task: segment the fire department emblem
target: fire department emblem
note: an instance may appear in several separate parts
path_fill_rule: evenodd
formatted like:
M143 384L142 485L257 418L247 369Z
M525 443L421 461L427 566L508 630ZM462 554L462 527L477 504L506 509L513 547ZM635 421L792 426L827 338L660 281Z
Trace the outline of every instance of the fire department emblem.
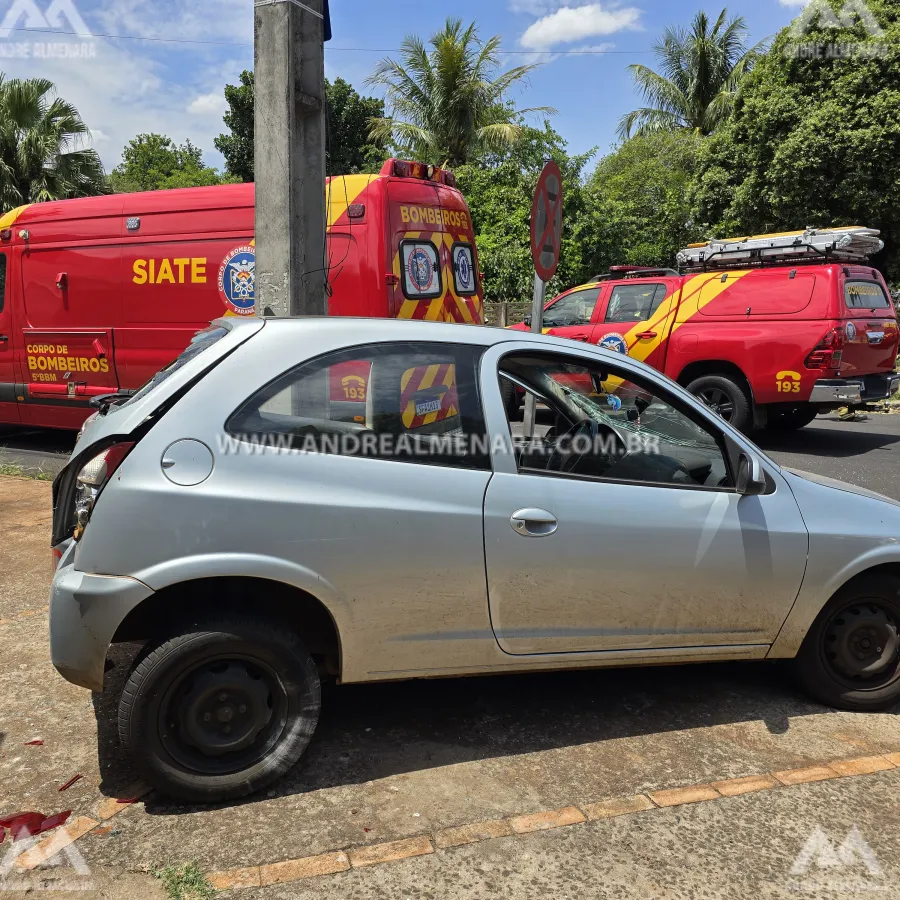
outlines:
M425 293L431 288L434 278L434 269L428 253L422 248L416 248L409 256L407 268L410 281L420 293Z
M244 316L253 314L255 310L255 249L250 246L242 246L234 249L227 254L220 267L218 281L219 292L228 309L235 314Z
M609 333L599 342L599 346L605 349L620 353L626 355L629 353L626 339L621 334L615 333Z

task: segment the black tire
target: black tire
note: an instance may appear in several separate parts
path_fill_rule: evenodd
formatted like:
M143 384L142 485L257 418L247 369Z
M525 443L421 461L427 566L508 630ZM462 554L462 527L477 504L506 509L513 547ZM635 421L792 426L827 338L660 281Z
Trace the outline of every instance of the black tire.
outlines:
M856 711L871 711L888 709L900 701L900 576L874 574L856 579L836 594L823 609L810 630L794 663L797 679L806 692L819 701L835 708Z
M791 407L777 411L769 410L766 425L767 429L778 432L786 432L800 429L811 423L818 414L818 407L808 404L802 404L795 407Z
M752 424L751 402L744 388L729 377L722 375L706 375L695 379L687 385L687 390L716 412L733 426L742 432L748 432Z
M505 378L500 378L501 395L503 400L503 404L509 421L516 421L521 416L521 406L519 394L519 390L514 383Z
M180 801L213 802L237 798L261 790L284 775L297 762L313 736L320 710L320 683L315 664L296 634L277 624L236 616L221 616L188 626L150 649L136 664L125 685L119 706L118 725L120 740L144 780L159 791Z

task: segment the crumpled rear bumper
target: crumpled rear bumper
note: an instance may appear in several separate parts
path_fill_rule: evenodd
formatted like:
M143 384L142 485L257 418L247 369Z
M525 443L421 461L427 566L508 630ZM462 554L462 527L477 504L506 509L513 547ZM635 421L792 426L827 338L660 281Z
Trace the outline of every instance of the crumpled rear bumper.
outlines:
M64 552L54 576L50 593L50 632L51 658L54 666L65 679L77 685L99 692L103 690L105 665L108 649L118 627L131 610L154 592L148 586L133 578L89 574L74 569L74 541Z

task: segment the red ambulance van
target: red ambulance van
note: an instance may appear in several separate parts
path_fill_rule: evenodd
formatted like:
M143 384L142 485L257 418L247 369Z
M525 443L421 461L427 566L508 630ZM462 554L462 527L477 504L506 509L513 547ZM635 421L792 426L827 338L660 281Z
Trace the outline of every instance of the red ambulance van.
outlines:
M90 412L91 397L139 386L182 351L195 331L220 315L253 315L255 308L254 185L242 184L48 202L21 207L0 216L0 423L77 429ZM417 318L475 324L483 322L483 295L470 213L451 172L418 163L391 159L377 175L335 176L326 187L329 255L330 315ZM365 373L351 373L334 387L348 403L365 399Z

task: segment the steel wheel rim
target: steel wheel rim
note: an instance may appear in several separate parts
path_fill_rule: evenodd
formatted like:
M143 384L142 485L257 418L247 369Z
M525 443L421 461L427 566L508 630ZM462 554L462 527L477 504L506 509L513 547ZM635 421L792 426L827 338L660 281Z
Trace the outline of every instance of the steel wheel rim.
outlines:
M849 603L831 616L822 632L821 655L824 663L833 678L845 687L857 691L874 691L882 689L900 679L900 618L893 607L875 598Z
M255 658L233 654L204 659L188 667L175 678L164 693L157 717L157 729L160 742L172 759L186 769L202 775L226 775L248 769L265 758L282 738L287 720L288 698L283 683L272 668Z

